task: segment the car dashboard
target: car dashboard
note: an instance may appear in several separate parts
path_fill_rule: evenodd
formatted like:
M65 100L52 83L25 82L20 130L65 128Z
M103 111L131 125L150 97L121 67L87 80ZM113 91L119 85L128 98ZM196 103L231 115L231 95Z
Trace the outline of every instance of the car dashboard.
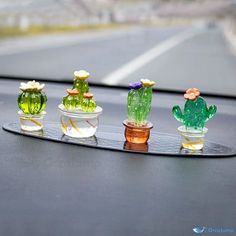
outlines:
M122 152L54 142L14 134L0 129L0 154L0 208L1 212L0 223L0 235L102 235L191 235L194 226L219 227L234 226L236 214L235 203L235 176L236 162L234 157L207 157L195 155L190 156L166 155L153 155L131 152ZM236 140L236 101L234 97L205 96L208 103L217 105L218 109L217 115L207 124L208 131L206 139L213 142L235 148ZM123 129L123 121L127 115L126 107L127 89L108 86L94 86L90 89L96 95L97 103L103 107L103 112L100 119L100 126ZM171 136L177 135L178 122L173 118L171 111L173 105L179 104L183 107L183 98L181 94L165 91L154 90L150 120L154 123L153 131L167 134ZM20 80L14 80L0 79L0 102L1 114L0 119L1 125L13 122L18 123L17 94ZM48 98L45 124L59 122L60 115L58 109L60 103L68 84L64 83L46 82Z

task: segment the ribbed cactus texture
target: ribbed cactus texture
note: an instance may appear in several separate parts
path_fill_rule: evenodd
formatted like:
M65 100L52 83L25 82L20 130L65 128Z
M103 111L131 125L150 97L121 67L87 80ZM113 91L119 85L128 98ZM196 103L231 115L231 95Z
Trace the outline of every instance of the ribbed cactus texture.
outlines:
M211 106L208 108L206 103L204 99L203 98L199 96L194 100L187 100L184 107L184 111L183 114L179 106L177 105L173 107L172 112L175 118L179 121L185 125L186 129L192 129L201 130L205 127L205 123L216 114L217 108L215 105Z
M73 85L73 89L77 89L80 93L81 94L87 93L89 91L89 87L88 82L87 80L83 80L75 79Z
M71 110L79 109L80 107L80 100L78 96L79 95L68 95L64 97L63 98L63 104L66 109Z
M94 99L90 99L84 98L82 104L82 110L85 112L91 112L95 111L96 107L97 106L95 101Z
M128 121L133 123L138 126L146 124L150 113L151 108L152 94L152 87L142 87L138 89L131 89L128 94L127 102L128 106Z
M75 79L73 85L73 89L77 89L79 91L79 95L78 95L80 103L80 106L82 106L83 98L83 94L88 92L89 90L89 85L87 80L85 80Z
M47 98L45 94L41 91L24 91L18 96L18 100L17 100L19 108L21 109L23 113L33 115L41 113L46 107Z

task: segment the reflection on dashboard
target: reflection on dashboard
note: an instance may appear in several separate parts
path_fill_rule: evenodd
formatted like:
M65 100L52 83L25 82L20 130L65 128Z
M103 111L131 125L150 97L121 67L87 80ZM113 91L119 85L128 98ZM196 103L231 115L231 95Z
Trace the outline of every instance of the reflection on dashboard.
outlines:
M67 136L68 135L62 135L61 140L61 141L69 143L78 144L85 144L90 145L96 147L98 144L97 137L95 136L84 138L79 138L79 139Z
M127 150L141 152L148 152L148 143L135 143L127 142L127 140L124 144L124 149Z
M22 135L48 140L69 144L76 144L82 146L90 147L109 150L115 150L125 152L131 152L144 154L159 155L177 156L216 157L221 157L234 156L236 152L232 148L218 144L210 142L206 142L202 152L189 151L186 149L181 149L181 142L178 136L155 132L152 132L152 135L148 144L137 144L129 143L119 139L115 140L110 139L110 137L115 136L121 137L123 132L122 127L105 126L101 126L101 131L97 132L96 136L85 138L73 138L62 134L59 123L55 122L46 124L43 132L38 133L22 131L20 127L17 123L12 123L4 124L3 129L10 132Z

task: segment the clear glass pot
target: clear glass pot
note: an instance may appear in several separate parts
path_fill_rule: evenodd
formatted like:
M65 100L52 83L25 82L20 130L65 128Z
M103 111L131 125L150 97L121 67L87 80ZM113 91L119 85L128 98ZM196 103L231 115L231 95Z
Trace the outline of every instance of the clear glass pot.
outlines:
M98 106L94 112L84 112L80 110L74 111L70 111L66 110L63 104L60 104L58 107L61 114L60 119L60 124L62 132L66 135L70 137L79 138L91 137L95 134L99 124L99 116L100 116L102 112L102 108Z
M44 118L46 114L46 112L44 111L39 114L32 115L30 114L26 114L21 111L18 111L18 115L19 115L21 129L27 131L38 131L43 129L44 125Z
M177 128L182 138L182 147L187 149L194 150L201 150L204 146L204 139L206 132L207 134L208 129L204 127L202 130L188 129L187 130L185 126L181 126Z

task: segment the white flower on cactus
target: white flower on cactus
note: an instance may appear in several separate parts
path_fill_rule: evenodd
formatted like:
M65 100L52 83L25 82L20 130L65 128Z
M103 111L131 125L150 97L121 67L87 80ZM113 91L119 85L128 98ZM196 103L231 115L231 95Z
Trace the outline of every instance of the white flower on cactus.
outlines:
M75 71L74 74L75 79L85 80L86 79L90 76L89 72L88 72L84 70L78 70L80 71Z
M23 91L40 91L44 88L45 84L40 84L40 83L35 81L34 79L33 81L29 81L26 83L23 82L21 83L19 88Z

